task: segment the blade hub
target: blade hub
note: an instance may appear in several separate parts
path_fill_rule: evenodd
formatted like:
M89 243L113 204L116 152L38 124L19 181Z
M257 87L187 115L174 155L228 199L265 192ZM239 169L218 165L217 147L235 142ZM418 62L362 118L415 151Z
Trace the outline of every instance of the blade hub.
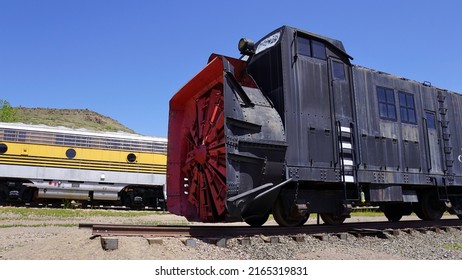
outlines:
M207 148L205 145L201 145L197 147L191 152L191 153L196 162L197 162L202 165L204 165L206 161L207 157Z

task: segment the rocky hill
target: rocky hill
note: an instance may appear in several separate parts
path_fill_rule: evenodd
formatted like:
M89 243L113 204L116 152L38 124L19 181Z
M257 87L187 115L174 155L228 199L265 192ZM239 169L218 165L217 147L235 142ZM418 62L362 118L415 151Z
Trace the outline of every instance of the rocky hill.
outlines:
M27 124L42 124L50 126L62 126L70 128L83 128L91 130L104 131L122 131L132 133L134 133L134 131L124 126L117 121L111 118L87 109L63 109L41 108L14 107L15 113L16 121Z

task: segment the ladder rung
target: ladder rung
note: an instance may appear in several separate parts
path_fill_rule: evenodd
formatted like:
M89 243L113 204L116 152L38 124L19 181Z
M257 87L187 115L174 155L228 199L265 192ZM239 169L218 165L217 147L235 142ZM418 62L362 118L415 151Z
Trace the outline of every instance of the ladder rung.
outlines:
M342 141L341 145L343 149L352 149L352 145L351 143L343 142Z
M344 175L343 177L345 182L354 182L354 176L348 175Z
M351 133L351 129L348 127L341 126L340 129L341 132Z
M345 159L343 159L342 162L344 166L353 166L353 160Z

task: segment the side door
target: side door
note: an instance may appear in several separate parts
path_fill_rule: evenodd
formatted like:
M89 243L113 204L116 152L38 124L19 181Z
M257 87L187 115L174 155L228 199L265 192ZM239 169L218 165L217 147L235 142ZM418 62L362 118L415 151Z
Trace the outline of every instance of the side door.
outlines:
M437 116L435 112L427 110L425 110L425 116L423 124L427 142L426 144L427 148L427 166L429 173L436 174L443 174L442 158L441 149L442 149L441 144L440 133L438 127Z
M341 61L341 60L330 57L328 63L330 71L329 77L330 81L331 104L334 118L334 126L337 133L338 150L337 155L338 166L344 182L351 183L356 182L355 167L355 143L354 136L356 135L355 131L354 110L354 104L352 88L351 66Z

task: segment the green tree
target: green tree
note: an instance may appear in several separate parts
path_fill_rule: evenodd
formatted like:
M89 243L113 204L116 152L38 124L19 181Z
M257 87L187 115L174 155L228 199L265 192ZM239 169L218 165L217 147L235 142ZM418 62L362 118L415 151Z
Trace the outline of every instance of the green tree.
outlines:
M3 122L13 122L17 121L16 111L15 110L10 104L7 100L0 99L0 121Z

